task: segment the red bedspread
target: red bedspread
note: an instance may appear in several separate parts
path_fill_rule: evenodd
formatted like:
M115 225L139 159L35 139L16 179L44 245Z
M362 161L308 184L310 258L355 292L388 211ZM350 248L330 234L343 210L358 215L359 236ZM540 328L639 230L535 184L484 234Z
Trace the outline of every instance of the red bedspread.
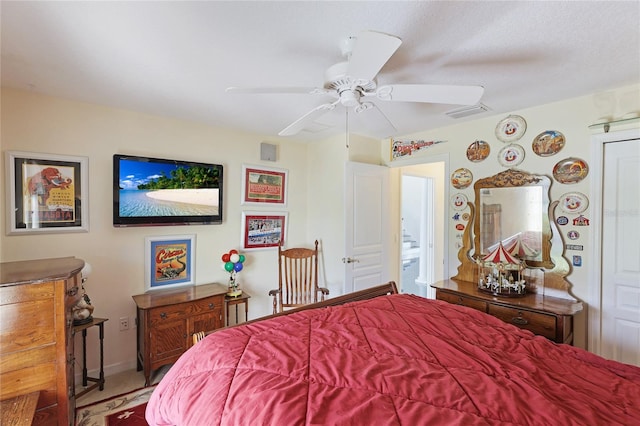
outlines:
M558 345L475 310L409 295L391 295L335 307L305 311L224 330L211 334L184 354L169 371L155 390L147 407L146 416L150 425L300 425L304 424L423 425L640 425L640 369L601 358L583 350L566 345Z

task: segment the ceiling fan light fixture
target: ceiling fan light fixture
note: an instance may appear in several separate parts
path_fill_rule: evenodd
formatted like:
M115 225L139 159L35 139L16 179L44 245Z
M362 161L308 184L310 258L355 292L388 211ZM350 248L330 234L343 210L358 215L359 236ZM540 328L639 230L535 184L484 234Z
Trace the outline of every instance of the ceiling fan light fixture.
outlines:
M491 110L487 106L481 103L477 103L479 104L464 107L452 110L445 112L446 115L452 118L456 119L465 117L476 114L482 113Z
M356 90L349 89L340 92L339 94L340 102L343 106L348 107L357 107L360 103L360 99L361 95L360 91Z

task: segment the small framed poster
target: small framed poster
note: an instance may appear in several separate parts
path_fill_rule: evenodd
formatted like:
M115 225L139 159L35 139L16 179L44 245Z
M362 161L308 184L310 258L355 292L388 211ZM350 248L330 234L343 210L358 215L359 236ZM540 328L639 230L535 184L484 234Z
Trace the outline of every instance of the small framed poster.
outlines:
M183 235L179 236L146 237L145 254L145 291L170 288L175 287L195 284L195 255L196 235Z
M33 233L88 232L89 228L88 199L88 158L71 156L13 151L7 151L6 160L7 204L9 208L7 215L7 234L11 235Z
M273 205L286 206L286 198L288 181L287 179L288 171L283 169L267 168L268 167L243 165L242 172L242 204L269 204Z
M280 243L285 244L288 214L287 212L243 212L241 227L242 228L241 243L242 248L246 250L259 249L265 249L277 247Z

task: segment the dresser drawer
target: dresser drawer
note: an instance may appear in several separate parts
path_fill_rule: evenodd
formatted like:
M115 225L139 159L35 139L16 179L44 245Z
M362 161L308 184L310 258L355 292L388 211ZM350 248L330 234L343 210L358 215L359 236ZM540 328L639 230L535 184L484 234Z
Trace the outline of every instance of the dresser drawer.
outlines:
M186 318L189 316L189 311L192 303L182 303L178 304L171 305L155 308L149 310L149 317L150 325L153 326L160 324L169 320L173 320L177 319Z
M198 314L216 310L222 313L224 301L224 295L216 296L196 301L197 302L192 303L192 314Z
M192 317L193 315L207 312L217 310L221 313L223 308L224 299L224 295L219 296L215 296L194 301L150 309L149 316L150 325L153 326L160 324L168 320L182 319Z
M506 322L528 330L534 333L548 338L552 340L556 340L556 316L554 315L508 307L490 304L488 313Z
M452 304L460 305L472 308L483 312L487 312L487 303L484 301L472 298L457 294L453 294L441 291L436 291L436 297L438 300L442 300Z

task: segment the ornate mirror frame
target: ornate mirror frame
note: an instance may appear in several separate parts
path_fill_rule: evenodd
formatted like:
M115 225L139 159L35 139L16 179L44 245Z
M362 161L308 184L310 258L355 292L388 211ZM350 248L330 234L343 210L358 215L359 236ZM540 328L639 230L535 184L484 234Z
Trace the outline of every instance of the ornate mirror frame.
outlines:
M482 190L502 188L514 188L538 186L542 188L542 207L540 212L542 220L541 240L541 254L540 259L525 261L527 269L538 270L543 276L542 285L537 286L537 293L558 290L562 293L569 291L570 285L565 278L569 271L569 264L563 256L563 244L556 227L553 211L559 202L550 202L549 194L551 183L550 178L544 175L537 175L515 169L509 169L495 175L476 181L474 185L475 195L475 202L467 202L470 209L470 221L463 234L463 246L458 253L458 258L462 264L458 267L458 274L452 278L477 283L478 277L478 269L474 258L476 254L476 248L481 247L481 228L482 216L480 212ZM574 298L567 293L564 297Z

